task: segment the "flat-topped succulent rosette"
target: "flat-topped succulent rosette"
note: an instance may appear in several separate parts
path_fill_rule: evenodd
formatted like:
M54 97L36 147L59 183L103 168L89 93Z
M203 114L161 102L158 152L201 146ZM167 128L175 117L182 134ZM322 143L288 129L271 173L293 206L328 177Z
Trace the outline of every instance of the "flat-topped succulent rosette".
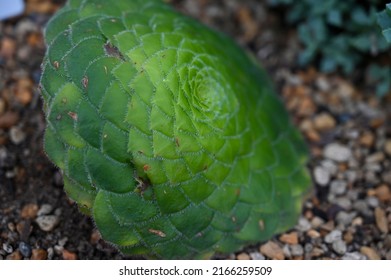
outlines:
M41 85L47 124L45 135L45 149L49 157L63 172L65 190L84 212L90 214L103 238L116 246L125 254L143 255L149 258L176 259L209 258L216 252L230 253L248 244L265 240L293 226L297 220L304 197L311 183L305 166L308 158L306 146L298 131L292 125L285 109L275 93L266 74L251 57L227 37L178 12L159 0L108 1L98 0L70 0L48 23L45 35L48 48L43 64Z

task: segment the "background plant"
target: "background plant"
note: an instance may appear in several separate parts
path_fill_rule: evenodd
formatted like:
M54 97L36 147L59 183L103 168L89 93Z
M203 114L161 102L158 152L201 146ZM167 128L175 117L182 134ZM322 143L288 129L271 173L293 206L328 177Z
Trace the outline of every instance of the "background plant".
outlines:
M299 54L298 61L301 66L305 66L311 63L317 63L322 72L332 72L337 70L341 70L347 74L353 73L355 69L359 68L366 67L365 62L370 58L374 58L389 51L390 47L387 43L377 23L377 13L385 7L387 1L383 0L360 1L352 0L327 0L323 1L311 0L296 1L290 0L269 0L270 6L283 6L287 7L285 16L286 22L297 26L299 39L303 46L303 51ZM386 94L391 84L391 67L373 63L367 68L370 76L377 80L377 94L380 96Z

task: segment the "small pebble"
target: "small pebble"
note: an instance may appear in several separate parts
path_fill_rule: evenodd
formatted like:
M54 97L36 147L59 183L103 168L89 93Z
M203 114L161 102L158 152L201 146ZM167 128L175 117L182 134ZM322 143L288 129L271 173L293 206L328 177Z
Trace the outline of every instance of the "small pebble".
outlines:
M329 159L333 160L337 162L345 162L349 160L352 154L351 150L347 147L343 145L336 143L332 143L327 145L324 149L324 156Z
M26 136L25 132L19 127L15 126L12 126L10 130L10 138L13 144L18 145L20 144L25 140Z
M333 116L328 113L320 113L315 117L313 122L314 124L315 129L316 129L319 131L325 131L330 130L334 128L336 124L336 122Z
M385 157L383 152L379 152L372 154L365 159L366 163L377 163L383 161Z
M312 229L308 231L307 234L309 237L315 239L315 238L319 238L321 236L319 232L313 229Z
M332 243L337 240L341 240L342 238L342 232L339 230L334 230L332 231L328 234L325 236L324 241L327 243Z
M350 225L353 219L355 218L356 214L355 212L349 213L345 211L341 211L336 215L336 219L337 223L342 224L345 226L346 226Z
M271 259L280 260L286 259L282 248L276 243L272 241L269 241L261 246L260 248L260 252L267 257Z
M48 253L43 249L33 249L32 251L31 260L46 260L48 257Z
M340 259L345 260L365 260L367 259L366 256L358 252L348 252Z
M366 201L369 206L373 208L375 208L379 206L379 202L378 198L373 196L370 196L366 198Z
M326 186L329 183L330 179L330 174L328 170L321 166L316 166L314 170L314 178L316 183L322 186Z
M376 225L381 232L387 234L388 232L388 221L384 210L379 207L377 207L374 212L375 214Z
M28 204L24 206L21 211L21 217L26 219L29 218L34 219L37 215L38 209L38 205L34 204Z
M76 253L69 251L65 249L64 249L62 253L63 259L66 260L76 260L77 258L77 257Z
M0 116L0 129L9 129L15 125L19 120L19 115L16 113L9 111L7 111L7 112L1 115Z
M345 193L346 191L347 186L347 182L340 180L333 180L330 185L330 189L331 193L335 194L336 195L341 195Z
M30 245L24 242L20 242L19 245L19 249L20 253L24 256L22 257L28 258L30 257L32 253L32 249Z
M323 219L317 216L316 216L311 220L311 224L313 228L317 228L324 224L326 222Z
M294 231L294 232L283 234L280 236L279 240L284 243L288 244L293 245L298 243L298 233Z
M265 258L261 253L257 252L252 252L251 251L250 256L252 260L265 260Z
M53 206L49 204L42 204L37 214L39 216L50 214L53 210Z
M35 220L40 228L41 230L46 231L48 232L53 230L57 225L59 222L59 217L54 215L47 215L43 216L40 216Z
M13 247L9 244L7 243L3 243L2 247L3 249L6 253L10 254L14 251Z
M332 176L336 175L337 171L338 171L338 167L337 166L332 160L326 159L321 162L322 167L324 167Z
M15 251L6 257L7 260L21 260L23 257L19 250L17 250Z
M381 259L377 252L373 249L370 247L366 246L362 246L360 249L361 254L362 254L368 257L368 259L373 260L379 260Z
M335 252L340 255L342 255L346 253L347 249L346 243L342 240L336 240L332 242L332 247L334 251Z
M298 222L295 228L299 231L304 232L309 231L307 230L311 229L311 224L306 218L302 217L300 217Z
M390 139L386 141L384 145L384 150L388 156L391 156L391 139Z
M51 247L50 246L47 250L47 257L49 260L53 259L54 253L54 249Z
M297 257L299 256L303 256L304 252L304 250L302 246L303 245L297 244L293 245L290 245L290 251L292 255L293 256Z
M249 260L251 259L249 255L248 254L243 252L243 253L238 254L236 257L237 260Z
M368 148L372 147L374 143L375 137L373 133L369 131L366 131L361 135L360 140L360 144Z
M391 192L389 186L385 184L382 184L376 188L374 193L378 199L382 202L387 202L391 201Z

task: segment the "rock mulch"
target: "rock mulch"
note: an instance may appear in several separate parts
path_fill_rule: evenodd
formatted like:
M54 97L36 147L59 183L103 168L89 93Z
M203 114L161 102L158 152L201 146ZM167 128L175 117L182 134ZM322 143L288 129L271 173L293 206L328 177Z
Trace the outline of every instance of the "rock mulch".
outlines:
M391 99L377 100L368 88L356 85L336 75L323 75L312 69L301 72L293 69L297 45L294 34L279 40L280 33L274 31L276 19L257 0L239 1L213 1L171 0L179 9L233 36L243 45L250 49L264 64L276 81L277 88L292 116L292 120L300 129L309 145L311 156L309 167L314 183L312 195L305 201L303 212L296 226L289 231L276 236L271 240L245 248L235 254L219 256L214 258L247 260L282 259L391 259L391 236L390 232L391 212ZM115 249L102 241L89 218L79 213L77 207L67 199L63 191L61 175L47 159L42 150L42 138L44 127L44 120L41 109L42 104L37 87L40 74L40 64L45 50L41 31L47 20L63 1L37 1L29 0L26 14L18 18L0 23L0 240L0 259L31 259L35 260L54 259L124 259Z

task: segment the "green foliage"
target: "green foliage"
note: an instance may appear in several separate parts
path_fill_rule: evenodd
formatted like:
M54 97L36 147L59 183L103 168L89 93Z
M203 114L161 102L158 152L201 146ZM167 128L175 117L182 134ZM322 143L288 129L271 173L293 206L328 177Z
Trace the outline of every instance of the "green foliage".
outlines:
M381 27L383 30L382 32L384 36L389 43L391 43L391 3L390 3L386 5L386 9L382 11L378 14L378 22Z
M377 24L377 14L378 10L383 8L388 0L355 1L357 0L327 0L323 1L311 0L296 1L290 0L269 0L270 5L286 5L288 8L286 21L289 23L298 25L298 32L299 38L305 49L299 54L299 61L300 65L305 65L319 61L319 67L322 72L332 72L336 70L341 69L348 74L352 73L369 56L376 56L391 49L382 35L381 30ZM391 77L385 75L377 88L379 96L385 94L385 85L391 83ZM391 72L391 67L383 67L385 72Z
M266 239L293 226L300 212L303 197L310 185L310 177L305 167L308 157L303 139L289 121L287 112L274 92L264 71L230 39L179 13L157 0L110 1L100 0L72 0L49 21L45 34L48 49L44 60L41 84L47 122L45 137L45 149L54 163L63 170L65 189L70 197L78 203L81 209L91 215L103 238L118 247L124 254L141 254L151 258L205 258L216 252L231 252L245 245Z

